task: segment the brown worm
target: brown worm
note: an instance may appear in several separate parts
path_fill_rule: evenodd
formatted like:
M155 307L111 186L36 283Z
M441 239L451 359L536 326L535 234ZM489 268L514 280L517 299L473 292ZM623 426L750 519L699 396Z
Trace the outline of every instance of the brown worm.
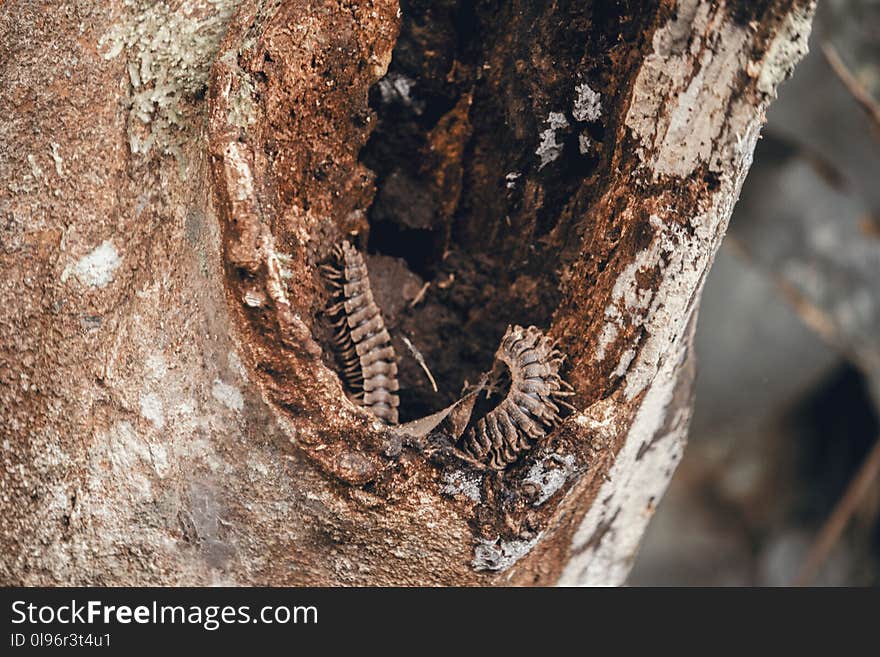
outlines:
M397 424L399 403L396 355L380 311L373 297L366 265L362 256L349 242L343 241L334 248L332 264L324 264L321 268L330 286L333 296L327 309L334 331L334 344L343 366L343 377L355 401L372 412L376 417L389 424Z
M501 363L509 370L510 386L508 394L495 408L465 431L462 445L464 451L493 470L502 470L516 460L521 453L529 449L560 421L560 406L573 410L572 406L563 399L574 394L570 385L560 377L559 371L565 356L556 349L554 342L535 327L509 326L496 353L496 364Z

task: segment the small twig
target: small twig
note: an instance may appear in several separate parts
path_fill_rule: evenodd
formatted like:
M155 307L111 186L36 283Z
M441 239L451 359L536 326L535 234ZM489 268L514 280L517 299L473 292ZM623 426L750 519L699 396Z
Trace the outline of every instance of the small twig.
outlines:
M450 273L447 278L443 281L437 283L437 286L441 289L447 289L452 285L455 280L455 273Z
M823 55L835 74L856 101L874 123L876 128L880 128L880 108L877 103L865 89L863 85L858 81L841 58L836 48L830 42L824 41L821 45Z
M434 392L438 392L438 387L435 380L426 363L422 355L418 350L406 336L401 336L404 342L417 362L421 367L427 376L433 388Z
M880 437L875 444L823 526L804 561L797 577L794 581L795 586L806 586L811 583L833 550L853 515L880 475Z
M414 307L423 300L427 291L431 284L428 280L421 288L410 303L409 302L409 307L412 308Z

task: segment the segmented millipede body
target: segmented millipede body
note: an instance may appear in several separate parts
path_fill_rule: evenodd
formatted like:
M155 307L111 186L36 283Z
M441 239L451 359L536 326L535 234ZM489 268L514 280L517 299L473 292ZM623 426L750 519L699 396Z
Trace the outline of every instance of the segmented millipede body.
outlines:
M508 368L511 381L508 394L496 407L467 429L462 439L464 451L494 470L502 470L516 460L522 452L529 449L560 421L560 406L574 408L563 399L574 394L571 386L560 377L559 370L565 357L555 346L554 342L535 327L509 326L495 355L496 365L500 362Z
M396 355L380 311L373 297L366 265L362 256L349 242L343 241L333 249L333 263L321 267L334 295L327 309L334 331L334 343L343 365L343 375L355 401L368 409L378 418L389 424L397 424L399 403Z

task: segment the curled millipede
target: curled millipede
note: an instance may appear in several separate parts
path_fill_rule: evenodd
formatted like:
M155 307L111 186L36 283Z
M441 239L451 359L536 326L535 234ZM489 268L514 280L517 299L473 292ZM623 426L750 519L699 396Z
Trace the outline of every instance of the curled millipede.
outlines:
M560 421L560 406L575 410L564 398L574 394L572 387L560 377L559 370L565 357L556 347L553 341L535 327L509 326L495 355L496 365L492 368L496 371L499 362L509 370L510 382L509 392L497 406L465 431L462 445L465 452L494 470L502 470L516 460L522 452L529 449Z
M320 266L330 286L333 296L327 310L334 332L333 342L343 367L343 376L355 402L371 411L376 417L389 424L397 424L399 403L396 355L380 311L373 297L366 265L362 256L349 242L343 241L333 249L333 263Z

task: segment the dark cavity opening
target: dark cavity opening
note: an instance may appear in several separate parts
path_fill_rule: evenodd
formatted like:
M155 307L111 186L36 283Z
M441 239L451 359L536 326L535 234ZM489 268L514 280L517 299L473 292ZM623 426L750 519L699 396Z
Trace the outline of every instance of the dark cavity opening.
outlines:
M400 358L400 419L402 423L434 412L458 399L466 382L474 385L491 367L501 338L509 324L534 325L547 331L560 300L559 272L578 256L582 231L599 185L594 185L609 162L615 128L613 110L615 77L626 80L636 36L655 14L642 4L614 3L470 2L463 0L403 0L401 30L387 75L371 89L370 104L377 116L377 126L359 157L376 175L377 193L368 212L369 232L366 245L373 287ZM579 84L602 94L603 111L595 120L579 120L573 111ZM435 392L404 338L421 354L439 386ZM535 152L549 139L561 147L552 159ZM556 114L555 135L546 136L552 112ZM413 299L426 283L422 298Z

